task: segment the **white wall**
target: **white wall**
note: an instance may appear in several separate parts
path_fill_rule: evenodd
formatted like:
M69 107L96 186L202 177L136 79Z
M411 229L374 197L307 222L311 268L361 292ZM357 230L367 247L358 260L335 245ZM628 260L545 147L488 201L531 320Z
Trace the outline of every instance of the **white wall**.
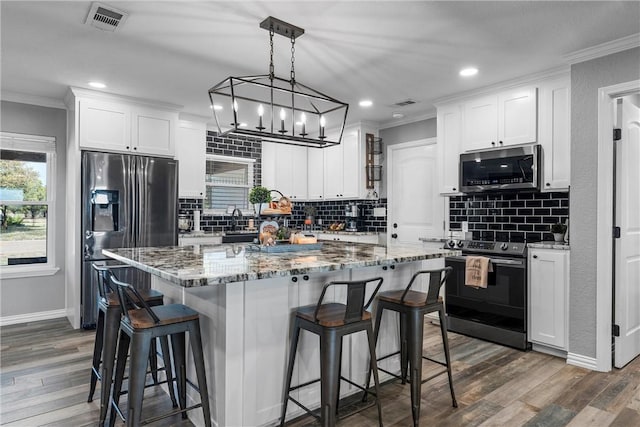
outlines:
M2 101L0 105L0 130L7 132L48 136L56 138L56 153L57 171L55 192L56 196L55 228L56 237L55 248L55 263L60 269L54 276L37 277L14 279L3 279L0 285L0 317L15 316L65 309L65 218L66 120L66 110Z

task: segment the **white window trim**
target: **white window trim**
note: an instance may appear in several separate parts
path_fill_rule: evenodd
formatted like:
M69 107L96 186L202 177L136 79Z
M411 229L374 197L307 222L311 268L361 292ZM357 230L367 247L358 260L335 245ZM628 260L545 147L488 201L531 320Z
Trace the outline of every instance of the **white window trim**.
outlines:
M237 157L220 155L206 154L206 160L223 161L233 163L243 163L251 165L250 172L248 179L248 184L249 191L253 186L254 166L257 159L249 158ZM208 209L203 209L203 214L207 215L218 216L225 216L229 215L226 210ZM205 188L211 184L205 181ZM236 187L240 187L244 188L244 185L236 185ZM232 187L235 185L230 185L228 186ZM206 195L204 200L202 201L206 200Z
M55 230L56 210L56 143L55 137L3 132L0 131L0 141L3 149L46 153L47 159L47 263L37 264L25 264L9 266L0 266L0 279L7 279L53 275L60 270L55 264L55 244L56 234Z

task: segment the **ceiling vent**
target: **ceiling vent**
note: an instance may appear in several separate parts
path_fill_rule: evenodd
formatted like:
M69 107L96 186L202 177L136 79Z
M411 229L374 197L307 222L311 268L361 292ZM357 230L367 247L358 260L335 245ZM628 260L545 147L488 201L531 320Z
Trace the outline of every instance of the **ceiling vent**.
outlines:
M110 6L95 2L92 4L86 19L85 24L98 28L105 31L113 31L124 23L128 17L128 13Z
M393 104L393 106L400 107L404 107L415 104L418 102L412 99L407 99Z

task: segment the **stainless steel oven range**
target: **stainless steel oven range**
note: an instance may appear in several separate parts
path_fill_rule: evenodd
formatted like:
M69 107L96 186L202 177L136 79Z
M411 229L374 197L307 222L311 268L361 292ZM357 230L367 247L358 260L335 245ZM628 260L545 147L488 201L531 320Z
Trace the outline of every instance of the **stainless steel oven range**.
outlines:
M527 338L527 267L526 244L517 242L493 242L460 240L456 241L451 240L445 243L445 248L455 248L461 250L462 256L445 257L445 265L453 268L445 287L446 296L445 301L448 325L448 330L524 350L530 348ZM493 270L488 274L488 288L477 288L465 285L465 270L466 258L470 255L480 255L490 258Z

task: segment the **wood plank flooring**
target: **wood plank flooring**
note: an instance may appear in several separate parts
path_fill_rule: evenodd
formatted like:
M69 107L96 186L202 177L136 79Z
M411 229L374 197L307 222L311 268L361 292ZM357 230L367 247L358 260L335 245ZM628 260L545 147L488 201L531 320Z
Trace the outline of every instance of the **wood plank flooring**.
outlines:
M456 334L449 333L454 373L454 384L459 406L452 408L446 374L423 384L421 422L425 426L520 426L623 427L640 425L640 357L621 370L599 373L568 365L561 359L535 352L523 352ZM98 391L93 402L86 402L94 337L94 331L73 330L65 319L0 327L0 426L95 426L99 409ZM387 426L411 426L409 386L392 381L382 387L383 423ZM145 393L145 412L155 414L171 408L170 402L164 391L151 387ZM373 407L341 421L339 425L352 427L377 426L377 410ZM438 327L427 322L425 326L425 353L442 358ZM163 426L192 426L178 416L153 424ZM318 425L312 417L306 417L289 424L293 426ZM424 375L441 367L424 361Z

